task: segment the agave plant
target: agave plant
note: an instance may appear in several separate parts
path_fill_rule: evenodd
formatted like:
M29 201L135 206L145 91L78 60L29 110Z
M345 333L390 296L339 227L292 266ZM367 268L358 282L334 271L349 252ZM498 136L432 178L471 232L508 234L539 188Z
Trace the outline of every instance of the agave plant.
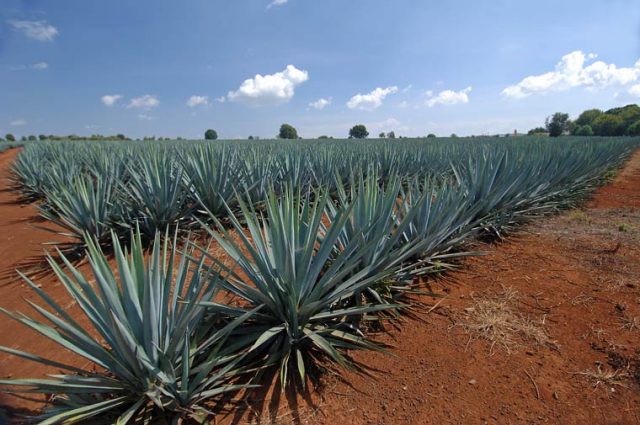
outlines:
M410 223L402 229L402 238L399 243L406 243L413 241L420 246L408 260L408 264L402 271L409 271L411 275L422 275L437 271L454 268L448 260L452 258L473 255L478 253L459 250L451 252L459 247L467 239L471 239L474 235L473 226L469 226L470 216L467 212L469 208L463 191L453 185L448 180L438 181L427 177L419 179L412 179L402 191L399 216L404 218Z
M182 162L185 169L185 182L188 189L194 196L197 202L209 212L219 217L226 213L226 206L234 206L234 201L236 188L240 183L237 168L237 157L225 148L218 149L211 146L204 146L196 149L183 156Z
M60 226L66 230L60 234L83 241L86 234L102 242L108 236L112 226L113 210L112 200L115 189L115 183L110 179L94 178L90 176L79 176L69 186L60 184L56 191L47 192L47 203L39 207L41 215L48 220Z
M329 222L333 222L335 218L348 212L348 218L337 240L336 251L340 252L350 245L352 241L362 238L366 244L362 249L361 257L362 267L369 265L371 275L397 269L420 249L419 240L404 238L406 228L412 223L414 212L406 209L403 215L399 214L400 205L399 200L401 188L401 180L398 173L390 173L387 184L382 184L377 169L370 167L366 174L361 171L352 173L349 184L345 184L338 174L336 177L337 204L328 202L326 217ZM389 279L366 288L360 293L356 293L354 301L358 305L361 295L377 303L392 302L411 286L411 281L396 275L394 279Z
M239 314L262 305L261 310L245 323L234 339L249 347L248 357L262 367L277 365L280 371L281 385L286 385L292 373L304 384L309 367L315 360L323 358L340 365L349 366L350 362L344 353L344 349L359 349L378 350L379 346L368 340L352 322L352 318L365 316L374 312L400 307L396 305L382 304L353 305L350 301L356 293L365 289L391 272L371 274L372 266L363 264L362 258L374 242L367 243L362 236L353 238L337 256L333 250L349 219L350 209L337 212L331 225L325 229L322 223L329 200L325 192L301 194L288 188L279 196L271 189L265 203L266 218L260 219L251 205L239 200L242 221L230 212L234 234L219 224L216 229L206 228L214 239L235 264L229 268L211 255L214 266L225 274L224 288L242 301L234 311ZM221 311L228 313L229 307L205 302L214 312ZM247 236L241 222L247 225Z
M153 152L147 157L140 157L129 169L130 180L121 186L128 199L123 205L119 220L121 225L129 226L134 222L138 222L140 227L148 236L152 236L157 231L163 232L170 226L175 225L181 220L188 218L193 206L187 203L188 193L183 184L184 169L165 152Z
M232 383L239 357L232 352L226 352L222 344L229 333L252 313L242 315L222 328L211 330L206 338L197 338L205 308L199 302L213 298L218 288L217 279L206 276L202 260L192 264L188 251L182 254L176 267L177 239L169 247L169 237L162 242L157 234L152 249L146 262L140 235L137 231L132 240L131 253L121 247L114 233L113 238L117 273L113 270L95 241L88 240L88 257L93 279L77 270L61 255L69 273L49 257L49 263L66 290L85 315L89 326L83 326L33 282L22 276L49 308L29 302L46 321L39 321L21 313L12 313L0 308L2 313L43 335L66 350L90 361L96 368L80 368L71 363L60 362L0 345L0 351L65 371L60 374L49 375L49 379L16 379L0 381L5 391L53 394L51 404L40 418L42 424L81 422L90 418L99 423L127 423L142 419L156 423L164 418L206 415L204 402L211 398L241 387Z

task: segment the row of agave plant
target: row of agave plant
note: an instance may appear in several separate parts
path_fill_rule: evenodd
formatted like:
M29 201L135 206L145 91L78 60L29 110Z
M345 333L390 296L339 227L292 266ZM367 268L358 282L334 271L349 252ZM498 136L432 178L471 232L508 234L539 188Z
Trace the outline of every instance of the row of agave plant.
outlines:
M51 257L50 266L87 319L74 318L39 286L22 276L45 305L31 304L42 319L2 310L7 315L93 364L88 368L2 346L1 351L62 371L45 379L17 379L0 381L8 391L54 394L40 419L44 423L74 423L90 419L112 423L206 420L215 414L217 401L232 399L239 392L265 384L264 373L277 371L282 386L307 383L319 366L352 367L349 350L385 350L367 332L373 324L393 317L409 305L416 275L428 274L448 266L452 257L465 255L465 241L487 234L498 236L520 222L576 204L638 145L633 140L584 143L581 150L538 149L536 156L526 157L509 150L480 150L481 155L451 164L449 173L406 174L374 164L349 173L334 169L330 185L266 182L262 193L234 191L233 203L220 199L225 214L211 212L203 201L197 207L204 212L193 218L219 248L213 251L198 238L180 237L178 231L154 232L150 249L145 251L143 220L138 220L124 249L119 232L109 230L112 255L102 250L102 233L84 234L90 273L82 273L59 252L63 265ZM131 181L126 191L141 190Z
M227 206L237 210L238 198L265 199L269 187L280 193L288 186L304 191L314 187L326 187L334 197L340 183L338 176L344 176L348 183L350 174L374 172L383 183L397 178L405 188L416 179L439 179L461 184L461 180L478 178L470 173L487 173L479 167L493 167L495 162L504 156L506 167L519 172L520 164L530 167L565 167L563 159L579 148L592 157L595 150L603 154L602 163L619 148L622 142L602 141L587 143L577 140L556 144L538 140L517 144L512 141L481 140L475 141L426 142L422 141L348 143L343 141L320 142L297 145L285 142L278 144L258 144L228 143L212 144L179 142L156 145L135 142L82 144L76 142L35 144L27 146L13 166L14 182L24 200L37 201L43 217L64 229L63 234L81 243L87 233L107 243L113 230L122 238L128 238L135 222L149 240L156 233L177 225L184 229L198 228L209 212L219 218L227 218ZM475 188L480 187L470 180L465 185ZM572 157L572 163L581 163Z

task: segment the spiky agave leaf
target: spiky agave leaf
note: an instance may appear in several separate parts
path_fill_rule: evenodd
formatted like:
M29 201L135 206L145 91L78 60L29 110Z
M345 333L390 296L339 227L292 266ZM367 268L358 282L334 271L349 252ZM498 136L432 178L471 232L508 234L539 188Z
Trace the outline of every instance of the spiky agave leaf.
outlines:
M99 421L124 423L143 417L152 421L160 416L186 416L202 408L203 401L239 387L231 382L239 358L236 353L227 351L223 343L228 335L254 312L249 311L223 327L211 329L206 340L199 340L194 330L201 328L201 321L205 310L199 302L213 298L218 290L218 280L206 276L202 259L193 263L188 252L184 252L177 261L177 238L161 240L157 233L151 252L146 260L140 235L139 230L132 238L131 252L122 248L114 233L113 242L117 268L113 271L104 254L94 241L88 240L88 259L92 272L92 278L83 274L61 255L68 272L49 257L50 265L68 293L86 316L89 325L83 326L40 288L24 276L25 280L49 308L29 302L45 320L39 321L21 313L12 313L2 309L3 313L98 367L98 372L6 347L0 347L1 351L62 370L63 374L49 375L49 379L23 379L1 380L0 384L8 391L54 394L52 404L40 418L43 423L75 423L100 415Z
M349 366L350 362L344 354L344 349L381 349L366 338L350 319L399 306L385 304L345 305L345 301L391 272L371 274L372 266L363 264L362 259L370 245L362 236L355 238L336 256L334 248L349 218L350 210L338 211L330 226L323 232L322 222L329 199L322 190L312 198L308 192L304 195L287 188L279 197L271 189L265 203L266 218L260 219L251 205L240 200L241 220L232 214L233 234L219 225L216 230L206 227L210 234L224 251L236 264L227 268L222 262L211 256L216 268L224 270L225 275L224 288L244 301L233 310L239 314L249 308L263 306L242 328L235 339L249 346L248 356L259 366L279 365L282 386L287 384L291 374L296 374L305 383L307 370L314 359L320 357L344 366ZM208 303L212 311L230 312L229 307ZM241 221L246 222L248 235L242 225Z

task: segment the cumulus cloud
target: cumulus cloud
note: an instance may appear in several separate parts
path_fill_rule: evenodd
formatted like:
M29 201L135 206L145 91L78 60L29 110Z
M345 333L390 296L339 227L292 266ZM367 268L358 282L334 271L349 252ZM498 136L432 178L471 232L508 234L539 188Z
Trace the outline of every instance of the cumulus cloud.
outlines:
M595 59L598 55L592 54L587 54L578 50L563 56L553 71L526 77L517 84L506 87L501 94L506 97L518 99L527 97L533 94L563 91L578 87L583 87L593 90L613 86L625 86L640 80L640 60L632 67L623 67L619 68L614 64L609 64L603 61L596 61L586 66L587 62Z
M352 97L347 103L347 107L351 109L373 110L381 106L384 100L388 95L396 93L398 90L398 86L392 86L385 88L378 88L367 94L361 94L359 93Z
M468 87L460 91L446 90L439 92L435 97L432 91L425 92L429 99L425 102L428 107L433 107L439 105L445 105L449 106L459 104L465 104L469 103L469 94L472 90L472 87Z
M245 80L236 91L230 91L227 96L227 99L233 102L237 102L257 106L275 105L285 103L291 100L295 93L295 88L309 79L308 71L298 69L292 65L288 65L284 71L269 75L262 75L258 74L253 78Z
M209 100L208 96L203 96L193 95L186 102L187 106L191 107L202 106L206 106L209 104Z
M155 107L159 106L160 103L157 97L153 95L143 95L145 96L138 97L131 99L127 107L130 108L138 108L148 110Z
M321 98L317 100L317 101L309 103L309 106L317 110L321 110L323 109L332 103L332 99L331 98L327 99Z
M27 124L26 120L20 119L19 120L15 120L11 122L10 123L11 126L23 126Z
M634 97L640 97L640 84L635 84L628 89L628 94L629 94Z
M116 102L124 96L117 94L113 95L105 95L101 97L101 101L104 105L109 106L109 107L114 105Z
M215 101L219 103L224 103L226 101L226 97L225 96L221 96L215 99Z
M11 20L9 23L15 30L22 32L25 36L38 41L52 41L58 34L58 29L44 21Z

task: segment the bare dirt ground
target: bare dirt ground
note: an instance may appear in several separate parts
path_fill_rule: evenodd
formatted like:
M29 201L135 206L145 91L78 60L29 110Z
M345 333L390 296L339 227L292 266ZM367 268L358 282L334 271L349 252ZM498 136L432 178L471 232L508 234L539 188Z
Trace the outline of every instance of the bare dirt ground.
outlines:
M434 310L415 309L417 318L408 318L376 339L393 346L390 356L376 353L355 353L354 358L370 368L372 376L341 371L339 376L326 375L320 388L307 397L294 398L247 395L240 410L219 419L222 423L377 424L633 424L640 423L640 152L636 152L615 181L597 191L592 200L582 209L532 223L502 243L476 246L488 255L465 260L460 271L450 273L445 280L433 283L433 289L446 297L440 300L421 300L432 304L441 301ZM7 171L17 152L13 149L0 155L0 305L9 310L30 311L24 299L34 299L24 284L12 279L14 269L27 267L26 259L41 255L44 243L58 238L32 226L40 224L35 207L16 204L16 196L7 189ZM53 353L58 359L69 355L3 317L0 321L0 344L29 351ZM0 354L0 377L36 376L53 371ZM3 404L13 412L36 408L38 404L0 394L0 411ZM64 300L63 290L52 275L38 277L37 281L57 300Z

